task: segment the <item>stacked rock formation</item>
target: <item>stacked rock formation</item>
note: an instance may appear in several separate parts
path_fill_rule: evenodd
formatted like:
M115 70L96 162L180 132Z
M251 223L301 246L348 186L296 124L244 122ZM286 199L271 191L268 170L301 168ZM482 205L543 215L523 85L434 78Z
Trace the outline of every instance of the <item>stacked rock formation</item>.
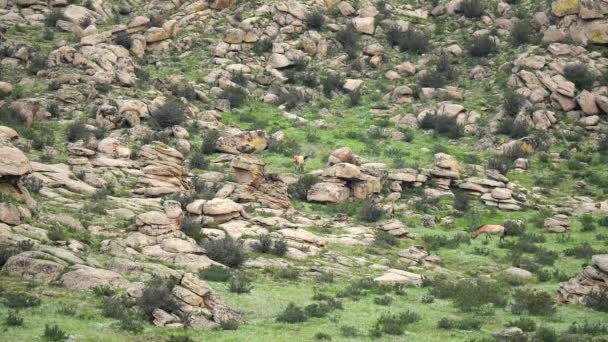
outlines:
M563 303L572 304L576 304L585 303L587 295L593 291L604 290L608 290L608 254L593 255L591 265L585 267L582 272L565 282L560 283L560 286L558 290L559 301Z
M186 189L185 176L186 178L186 171L184 165L184 158L182 154L176 150L161 143L153 143L155 144L145 145L141 148L140 157L143 175L139 180L140 187L133 192L138 194L142 194L148 197L155 197L182 191Z
M570 231L571 227L570 224L570 220L568 216L559 214L561 215L556 215L552 217L549 217L544 220L544 227L545 231L555 233L564 233Z

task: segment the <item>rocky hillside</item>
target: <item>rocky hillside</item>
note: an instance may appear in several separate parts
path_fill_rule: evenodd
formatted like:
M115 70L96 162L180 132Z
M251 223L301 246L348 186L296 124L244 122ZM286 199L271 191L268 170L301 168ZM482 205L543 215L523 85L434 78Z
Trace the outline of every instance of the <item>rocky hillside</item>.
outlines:
M607 0L251 0L52 0L0 0L0 318L2 341L243 341L375 340L404 341L604 341L608 333L608 8Z

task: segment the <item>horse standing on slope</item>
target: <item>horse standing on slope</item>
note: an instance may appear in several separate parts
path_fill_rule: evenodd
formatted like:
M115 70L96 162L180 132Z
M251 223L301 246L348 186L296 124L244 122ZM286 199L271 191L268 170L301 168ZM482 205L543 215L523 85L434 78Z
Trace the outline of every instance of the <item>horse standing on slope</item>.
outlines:
M505 236L505 230L504 226L498 225L484 224L476 229L474 233L474 238L476 238L483 234L487 235L486 236L486 240L488 238L492 239L491 235L497 235L500 237L500 241L503 241Z

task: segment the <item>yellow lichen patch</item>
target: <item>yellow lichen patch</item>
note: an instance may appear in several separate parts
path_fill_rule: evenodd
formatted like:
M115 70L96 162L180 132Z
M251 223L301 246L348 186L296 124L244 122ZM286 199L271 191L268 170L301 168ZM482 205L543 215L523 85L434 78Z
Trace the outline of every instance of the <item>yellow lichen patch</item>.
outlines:
M589 40L590 40L595 43L603 44L607 44L608 42L608 32L606 32L599 30L592 30L587 36Z
M559 0L552 3L552 11L554 15L561 17L568 15L578 14L579 9L579 5L578 0Z

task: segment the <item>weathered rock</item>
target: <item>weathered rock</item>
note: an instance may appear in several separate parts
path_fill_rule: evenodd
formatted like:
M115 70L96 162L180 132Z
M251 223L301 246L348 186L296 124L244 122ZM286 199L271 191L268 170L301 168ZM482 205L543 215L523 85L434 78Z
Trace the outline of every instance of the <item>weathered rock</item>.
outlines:
M71 268L74 269L66 273L61 276L60 283L64 287L77 290L86 290L95 288L101 286L108 286L112 288L126 288L130 283L121 276L121 275L115 272L82 265L77 265Z
M374 19L373 17L358 17L352 19L352 23L354 28L359 32L370 35L373 35L375 30Z
M378 277L374 278L374 281L381 285L403 285L408 286L421 287L423 283L424 277L418 274L401 270L395 269L389 269L382 275Z
M238 183L241 184L250 185L256 187L264 180L265 170L265 164L261 161L252 155L241 154L233 159L231 163L231 166L235 171Z
M321 182L313 185L308 192L307 199L309 201L315 202L330 203L340 203L345 201L349 198L350 194L350 189L342 183L325 182Z
M562 233L570 231L570 221L568 216L562 215L557 215L552 217L546 218L544 221L544 227L545 231L557 233Z
M259 152L267 148L267 138L265 132L260 130L256 131L227 130L222 137L219 138L216 143L216 149L222 152L233 154Z

